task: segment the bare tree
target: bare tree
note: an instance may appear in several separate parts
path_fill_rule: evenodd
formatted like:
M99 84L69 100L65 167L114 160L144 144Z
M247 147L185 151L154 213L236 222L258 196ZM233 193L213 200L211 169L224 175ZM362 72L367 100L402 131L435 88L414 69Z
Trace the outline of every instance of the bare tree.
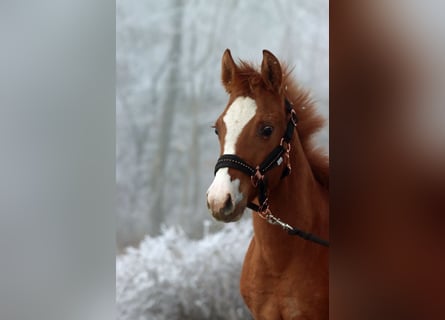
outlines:
M181 29L183 17L183 0L175 0L173 5L174 9L174 13L172 16L173 35L171 39L171 45L167 58L169 62L168 73L166 81L166 87L165 98L162 109L162 114L160 131L157 141L157 153L154 158L151 176L151 207L150 211L151 221L148 232L153 235L159 233L160 227L164 214L164 196L166 176L166 166L168 159L175 110L179 97L179 87L181 67L180 62L182 42Z

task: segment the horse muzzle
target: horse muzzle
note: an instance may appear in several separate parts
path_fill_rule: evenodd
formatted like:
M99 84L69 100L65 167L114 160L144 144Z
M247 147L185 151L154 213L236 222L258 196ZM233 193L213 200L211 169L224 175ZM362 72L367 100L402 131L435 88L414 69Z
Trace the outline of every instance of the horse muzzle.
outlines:
M244 210L241 210L233 203L231 195L227 193L226 200L222 202L214 201L207 199L207 206L211 214L216 220L224 222L231 222L236 221L240 219Z
M207 192L207 206L210 212L215 219L220 221L229 222L239 220L245 208L242 204L243 196L239 189L240 182L238 179L232 180L228 174L228 169L225 168L218 171L214 179Z

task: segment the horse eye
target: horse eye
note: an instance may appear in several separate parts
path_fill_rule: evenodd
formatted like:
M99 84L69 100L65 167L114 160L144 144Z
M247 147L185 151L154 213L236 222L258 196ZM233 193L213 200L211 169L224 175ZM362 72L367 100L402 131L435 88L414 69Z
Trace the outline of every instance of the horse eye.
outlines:
M261 128L261 135L264 137L270 137L273 132L273 127L271 126L265 126Z
M213 129L214 127L214 131L216 135L219 135L218 128L217 130L216 126L212 126Z

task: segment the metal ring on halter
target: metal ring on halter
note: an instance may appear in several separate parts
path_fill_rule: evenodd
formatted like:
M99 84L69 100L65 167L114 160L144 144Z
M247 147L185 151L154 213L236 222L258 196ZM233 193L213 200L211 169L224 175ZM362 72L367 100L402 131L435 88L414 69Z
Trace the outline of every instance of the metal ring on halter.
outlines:
M258 184L259 181L264 179L264 175L260 172L259 166L258 166L254 169L256 170L254 174L254 175L251 176L251 180L252 184L255 188L259 185Z
M290 143L285 141L284 138L281 138L280 145L281 146L284 148L286 153L289 153L291 149L291 145Z

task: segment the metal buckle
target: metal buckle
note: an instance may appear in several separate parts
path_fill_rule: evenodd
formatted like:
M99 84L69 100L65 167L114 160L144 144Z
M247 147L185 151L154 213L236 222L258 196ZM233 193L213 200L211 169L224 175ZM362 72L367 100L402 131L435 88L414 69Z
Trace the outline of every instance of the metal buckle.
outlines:
M257 166L254 175L251 176L251 180L252 184L255 188L259 185L258 184L259 181L264 179L264 175L262 175L259 169L259 166Z
M264 201L259 207L258 211L261 212L265 212L269 210L268 198L267 197Z
M280 144L285 150L284 156L286 159L286 164L288 171L287 175L289 175L291 173L292 167L291 169L290 158L291 144L285 141L284 142L284 138L282 138Z
M295 128L297 126L298 118L298 117L294 109L291 109L290 114L290 118Z
M258 215L263 219L269 221L271 215L271 211L267 208L266 210L262 211L258 211Z
M289 154L289 153L291 149L291 144L285 141L284 138L281 138L280 145L281 146L284 148L286 153Z

